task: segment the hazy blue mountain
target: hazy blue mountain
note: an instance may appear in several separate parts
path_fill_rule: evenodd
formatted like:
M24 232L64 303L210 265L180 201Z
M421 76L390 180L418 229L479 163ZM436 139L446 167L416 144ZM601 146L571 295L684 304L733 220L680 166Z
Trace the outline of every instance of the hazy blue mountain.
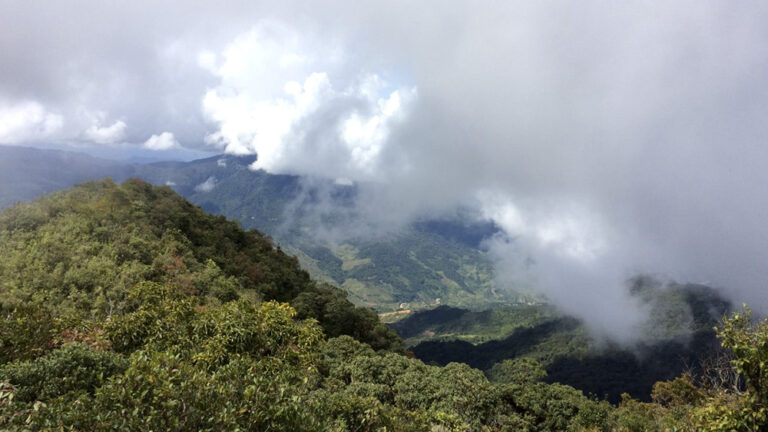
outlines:
M79 182L111 176L116 179L124 179L131 175L133 171L131 166L117 162L98 158L82 153L55 150L8 146L0 146L0 208L6 207L17 201L28 201L44 194L68 188Z

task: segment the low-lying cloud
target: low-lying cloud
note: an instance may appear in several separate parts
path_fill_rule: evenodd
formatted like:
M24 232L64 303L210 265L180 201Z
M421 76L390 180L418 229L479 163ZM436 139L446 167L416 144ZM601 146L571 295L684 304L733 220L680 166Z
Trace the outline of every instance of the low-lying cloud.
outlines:
M87 140L99 144L115 144L120 142L125 138L127 125L122 120L118 120L110 125L103 126L97 123L85 130L84 135Z
M210 192L215 188L217 184L217 179L213 176L211 176L203 182L199 184L194 187L194 191L200 193L206 193Z
M173 134L169 132L164 132L158 135L153 135L143 143L144 147L153 150L167 150L180 147L179 142L175 138Z

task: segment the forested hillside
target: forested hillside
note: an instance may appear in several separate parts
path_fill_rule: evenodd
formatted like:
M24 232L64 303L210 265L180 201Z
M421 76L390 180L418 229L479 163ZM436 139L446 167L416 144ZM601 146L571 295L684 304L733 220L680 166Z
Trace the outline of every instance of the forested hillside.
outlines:
M374 311L353 306L339 289L311 281L308 274L299 268L297 260L276 248L271 240L256 231L244 231L235 223L207 213L183 199L167 187L154 187L141 180L128 180L121 188L109 180L86 183L72 190L43 197L31 204L20 204L4 211L0 216L2 249L0 263L0 305L6 308L34 305L46 308L55 305L55 315L71 315L84 318L104 319L126 311L132 303L128 296L129 289L143 281L175 286L179 291L198 297L202 303L229 301L244 297L294 302L303 317L316 317L331 335L356 333L360 339L380 349L399 342L385 326L378 324Z
M333 181L315 179L310 182L300 176L278 175L248 168L254 157L219 156L187 162L164 162L145 164L118 163L71 152L0 146L0 209L17 201L29 201L44 193L71 187L76 183L110 176L118 182L135 176L155 185L167 185L205 210L239 221L245 229L257 229L270 235L287 251L298 256L301 264L317 279L343 287L355 303L385 311L397 310L403 302L410 308L421 308L441 304L476 307L494 305L517 299L519 293L506 289L495 289L493 266L478 246L482 239L493 234L498 229L491 223L479 223L460 218L421 221L387 235L368 238L345 237L340 241L331 242L324 239L325 231L343 230L345 213L355 198L355 186L336 185ZM322 211L318 211L320 199L328 201Z
M633 294L645 302L649 309L650 319L641 330L641 337L629 346L609 341L595 340L581 322L565 315L548 305L520 305L482 311L443 307L418 312L392 325L419 359L444 365L453 362L461 362L486 371L504 360L525 357L538 361L548 373L546 381L563 383L614 402L620 401L623 392L647 402L651 397L652 386L658 381L671 379L686 371L695 372L700 369L700 360L719 355L719 345L713 329L732 307L711 288L699 285L661 285L647 278L638 278L631 288Z
M521 430L525 431L758 430L766 426L768 322L755 326L748 313L737 315L724 323L718 333L733 360L721 376L683 377L654 385L652 403L642 403L625 396L617 408L566 385L541 382L547 372L531 358L503 361L484 373L458 362L435 367L404 355L402 342L370 310L355 308L338 288L312 281L296 262L256 231L243 231L233 222L206 213L166 187L154 187L140 180L130 180L119 186L107 180L89 183L4 210L0 215L0 430L213 430L338 431ZM741 383L730 380L739 372Z
M254 228L272 235L290 251L298 256L302 264L316 277L343 287L354 301L383 311L397 309L402 302L410 308L420 308L438 303L469 306L497 304L514 299L519 293L495 289L493 267L478 246L481 239L493 234L497 228L490 223L482 224L462 219L422 221L382 236L342 236L332 241L324 238L333 232L345 232L347 225L366 221L355 220L354 207L357 191L355 186L338 185L329 179L306 179L296 176L271 174L248 168L254 157L220 156L183 163L175 162L149 164L136 167L135 175L155 184L167 184L204 209L239 221L247 228Z

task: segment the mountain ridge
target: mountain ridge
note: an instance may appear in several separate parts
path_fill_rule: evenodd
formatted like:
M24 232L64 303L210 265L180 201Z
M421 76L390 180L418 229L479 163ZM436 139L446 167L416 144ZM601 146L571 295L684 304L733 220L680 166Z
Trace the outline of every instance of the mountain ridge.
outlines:
M440 304L479 307L501 304L516 297L517 293L495 288L493 268L484 253L477 247L482 238L499 228L489 223L470 223L459 220L420 220L389 238L361 239L352 238L335 245L309 235L318 229L312 213L313 197L317 190L303 183L299 176L277 175L250 169L251 156L218 155L188 162L175 161L144 164L128 164L96 158L80 153L0 146L0 162L19 167L21 158L25 160L26 170L0 170L0 183L7 186L0 190L0 208L16 201L30 200L42 193L109 176L119 183L130 177L140 177L153 184L169 186L207 211L240 221L244 228L254 228L267 233L286 249L297 256L314 277L343 286L356 303L386 311L398 310L403 303L416 309ZM329 179L321 187L332 190L332 197L339 206L348 205L355 193L354 186L337 185ZM57 155L67 155L78 163L68 166ZM22 180L32 186L25 188L15 188ZM96 164L88 169L82 167L90 164ZM19 153L29 154L22 158Z

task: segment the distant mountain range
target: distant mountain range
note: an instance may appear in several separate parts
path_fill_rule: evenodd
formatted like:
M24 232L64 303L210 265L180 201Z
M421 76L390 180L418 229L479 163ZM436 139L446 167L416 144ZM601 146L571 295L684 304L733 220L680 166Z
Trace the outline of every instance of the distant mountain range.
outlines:
M521 300L521 293L495 287L493 267L479 245L482 239L496 233L497 227L492 223L480 223L459 217L443 220L421 220L397 232L374 238L346 238L334 244L311 234L317 229L317 216L312 210L319 193L324 193L340 211L355 198L356 187L336 184L331 180L308 182L298 176L273 174L248 168L254 158L223 155L187 162L125 163L93 157L83 153L22 147L0 146L0 207L6 207L17 201L28 201L48 192L67 188L84 181L110 177L119 182L131 177L138 177L157 185L167 185L207 211L237 220L247 229L257 229L273 237L284 250L297 256L302 264L314 277L344 287L356 303L387 311L402 309L417 309L442 304L478 308ZM343 225L343 217L334 223L335 213L322 214L324 223Z

